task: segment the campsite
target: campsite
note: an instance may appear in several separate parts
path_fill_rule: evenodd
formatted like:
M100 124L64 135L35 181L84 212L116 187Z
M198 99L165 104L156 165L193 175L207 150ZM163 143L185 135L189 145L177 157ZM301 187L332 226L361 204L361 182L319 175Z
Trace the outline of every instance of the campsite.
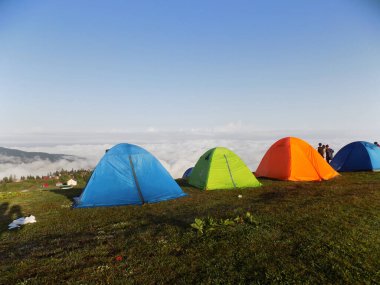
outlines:
M259 285L380 284L380 0L335 1L227 0L115 0L16 1L2 0L0 7L0 285L110 284Z
M325 181L284 181L260 178L261 187L208 191L192 187L185 178L175 180L187 196L151 204L73 209L74 198L82 193L87 181L82 180L72 189L63 189L53 186L47 189L36 187L36 181L11 182L0 185L0 254L2 258L0 284L127 284L240 284L343 284L352 283L375 284L380 282L380 226L380 172L346 172L333 179ZM37 222L14 230L8 230L7 226L16 215L25 216L34 215Z

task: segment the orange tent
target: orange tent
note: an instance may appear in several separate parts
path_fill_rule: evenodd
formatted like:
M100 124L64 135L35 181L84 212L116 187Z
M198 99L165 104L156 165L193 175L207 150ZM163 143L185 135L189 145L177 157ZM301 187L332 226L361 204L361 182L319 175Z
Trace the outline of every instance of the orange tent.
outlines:
M306 142L300 139L292 137L286 137L273 144L266 153L261 161L255 174L258 177L264 177L282 180L299 181L318 181L331 179L339 175L323 158L313 147Z

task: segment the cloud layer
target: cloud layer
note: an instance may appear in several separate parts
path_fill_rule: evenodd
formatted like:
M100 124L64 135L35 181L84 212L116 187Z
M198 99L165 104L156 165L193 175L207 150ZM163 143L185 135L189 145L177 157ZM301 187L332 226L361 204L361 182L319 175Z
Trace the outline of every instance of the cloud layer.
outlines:
M241 157L252 171L256 170L258 165L266 151L275 141L282 137L260 137L255 139L239 138L208 138L202 137L185 139L175 136L161 136L153 142L152 138L142 137L128 140L122 139L130 143L136 144L146 149L159 159L164 166L171 174L175 178L179 178L187 168L194 166L200 156L209 149L218 146L223 146L229 148ZM44 175L50 172L62 169L90 169L94 168L105 152L105 150L111 148L114 144L106 144L60 144L43 146L39 145L29 146L7 146L26 151L41 151L51 153L60 153L78 156L83 158L71 162L66 160L61 160L56 162L52 162L44 160L34 161L30 163L22 163L15 161L0 165L0 178L11 175L16 175L17 177L29 175ZM321 142L330 144L336 151L349 142L347 139L329 139L328 141L322 140ZM310 138L308 142L315 146L320 141Z

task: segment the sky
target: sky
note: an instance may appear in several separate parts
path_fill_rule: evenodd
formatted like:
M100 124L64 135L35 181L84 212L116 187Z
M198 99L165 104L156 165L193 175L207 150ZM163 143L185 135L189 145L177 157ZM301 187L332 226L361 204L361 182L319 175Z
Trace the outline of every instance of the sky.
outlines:
M18 1L2 0L0 4L0 64L1 134L6 135L21 133L78 133L202 130L219 129L237 124L251 131L286 130L341 131L367 131L371 134L380 134L380 5L373 1L344 0L292 1L269 0L229 1L156 1Z
M335 148L354 140L380 141L380 2L375 0L259 0L129 1L66 0L62 1L39 0L25 1L0 0L0 146L34 148L40 151L60 150L86 153L85 146L92 145L98 147L98 159L105 146L123 142L141 144L163 155L161 160L170 161L170 149L176 149L176 156L181 157L184 145L193 156L203 153L206 147L226 144L245 154L248 140L260 158L265 148L281 137L298 136L314 144L322 140L337 141ZM259 158L250 158L250 163L254 168ZM174 169L179 174L186 165ZM76 148L77 144L83 146L79 152Z

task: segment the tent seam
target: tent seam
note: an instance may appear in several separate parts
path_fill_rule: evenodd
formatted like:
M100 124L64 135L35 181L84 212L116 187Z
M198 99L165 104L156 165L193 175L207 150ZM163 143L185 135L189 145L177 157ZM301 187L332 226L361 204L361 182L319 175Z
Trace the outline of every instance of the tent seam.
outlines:
M206 187L204 187L206 191L207 189L207 187L209 179L211 168L212 160L214 155L216 151L216 147L212 152L212 154L210 156L210 160L207 174L205 186Z
M142 193L137 177L136 172L135 174L135 169L133 164L131 155L129 155L129 161L131 166L132 172L134 179L136 187L138 191L139 196L142 203L143 204L145 204L145 201L143 196Z
M235 189L237 188L234 180L233 177L229 164L228 160L226 155L224 153L224 155L228 169L232 183L233 183Z

